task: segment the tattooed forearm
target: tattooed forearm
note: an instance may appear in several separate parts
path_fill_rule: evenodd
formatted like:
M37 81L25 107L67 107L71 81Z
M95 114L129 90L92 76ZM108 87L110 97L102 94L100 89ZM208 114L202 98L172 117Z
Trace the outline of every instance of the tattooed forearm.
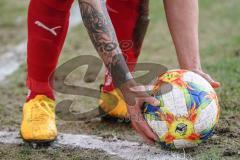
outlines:
M88 30L88 32L93 43L98 52L100 52L101 56L102 56L103 53L107 53L111 52L117 47L117 43L115 43L110 35L110 31L109 30L107 21L103 14L99 11L93 7L95 5L90 2L80 0L79 3L80 5L82 18L85 25ZM99 10L101 10L101 6L98 6ZM97 2L100 4L102 3Z
M131 75L124 59L117 40L116 35L109 16L106 8L104 0L101 1L97 0L79 0L80 10L81 8L81 13L84 24L87 29L92 42L97 51L103 60L109 71L112 75L113 81L116 87L119 87L124 83L130 79L132 79Z

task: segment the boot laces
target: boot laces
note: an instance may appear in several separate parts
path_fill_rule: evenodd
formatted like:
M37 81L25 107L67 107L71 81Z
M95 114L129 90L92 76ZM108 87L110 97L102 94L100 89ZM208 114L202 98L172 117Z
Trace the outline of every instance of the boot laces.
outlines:
M52 113L53 111L54 113L53 108L54 108L52 104L51 104L45 100L44 99L40 99L40 100L33 101L33 107L31 109L31 121L34 122L47 122L48 119L53 118L54 118Z

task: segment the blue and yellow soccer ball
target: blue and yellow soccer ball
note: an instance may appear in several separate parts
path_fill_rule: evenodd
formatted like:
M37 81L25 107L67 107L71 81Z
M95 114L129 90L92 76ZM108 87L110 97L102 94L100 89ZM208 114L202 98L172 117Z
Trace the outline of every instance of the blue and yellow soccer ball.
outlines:
M203 78L197 74L190 71L184 70L173 70L159 76L153 83L150 87L152 91L152 95L157 98L160 102L160 106L155 107L149 104L144 104L144 114L145 118L149 125L153 130L159 137L159 141L161 145L165 148L171 149L175 149L188 148L196 146L202 142L208 139L213 135L213 131L219 119L220 109L217 96L214 90L208 82Z

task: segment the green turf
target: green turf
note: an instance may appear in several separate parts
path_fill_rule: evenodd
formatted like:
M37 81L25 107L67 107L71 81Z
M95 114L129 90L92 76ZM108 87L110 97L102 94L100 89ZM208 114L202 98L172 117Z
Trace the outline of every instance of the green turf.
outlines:
M27 17L26 12L26 7L27 1L21 0L23 1L7 0L1 0L0 3L0 55L10 49L12 45L14 45L18 43L27 37L26 34L26 21Z

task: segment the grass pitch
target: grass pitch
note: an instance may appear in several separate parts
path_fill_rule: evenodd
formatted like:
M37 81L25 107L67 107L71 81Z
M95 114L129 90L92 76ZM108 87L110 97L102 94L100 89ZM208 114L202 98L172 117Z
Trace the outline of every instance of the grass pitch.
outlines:
M190 150L186 150L186 154L193 159L207 160L230 159L239 159L240 155L240 104L239 100L240 94L240 36L239 32L240 24L240 0L211 0L200 0L200 47L203 66L204 70L222 83L221 89L217 90L219 97L222 111L220 121L216 130L216 134L212 139L196 148ZM144 45L143 51L140 57L140 62L153 62L163 64L169 68L177 68L177 63L174 49L166 23L163 6L160 1L151 1L151 23ZM13 75L8 77L4 85L0 85L0 130L18 130L21 118L21 112L20 107L23 104L27 91L24 84L25 78L26 65L22 65ZM26 38L26 18L27 2L23 1L1 0L0 5L0 28L1 26L0 35L0 53L1 54L8 50L13 46ZM50 149L33 150L24 145L19 146L0 144L0 159L23 159L86 159L89 154L94 154L89 158L97 159L112 158L105 154L98 151L81 151L70 149ZM60 132L82 134L93 134L106 137L116 137L122 139L137 141L142 140L132 131L128 125L103 122L98 120L75 122L66 122L59 120L58 127ZM60 64L76 56L89 54L93 55L97 55L91 45L83 25L75 28L69 32L67 41L60 59ZM81 85L87 85L97 89L103 78L103 69L95 83L85 84L82 80L85 67L77 69L70 77L72 84ZM97 106L97 100L84 97L77 97L77 105L72 109L77 110L88 110ZM64 98L73 96L58 94L58 102Z

